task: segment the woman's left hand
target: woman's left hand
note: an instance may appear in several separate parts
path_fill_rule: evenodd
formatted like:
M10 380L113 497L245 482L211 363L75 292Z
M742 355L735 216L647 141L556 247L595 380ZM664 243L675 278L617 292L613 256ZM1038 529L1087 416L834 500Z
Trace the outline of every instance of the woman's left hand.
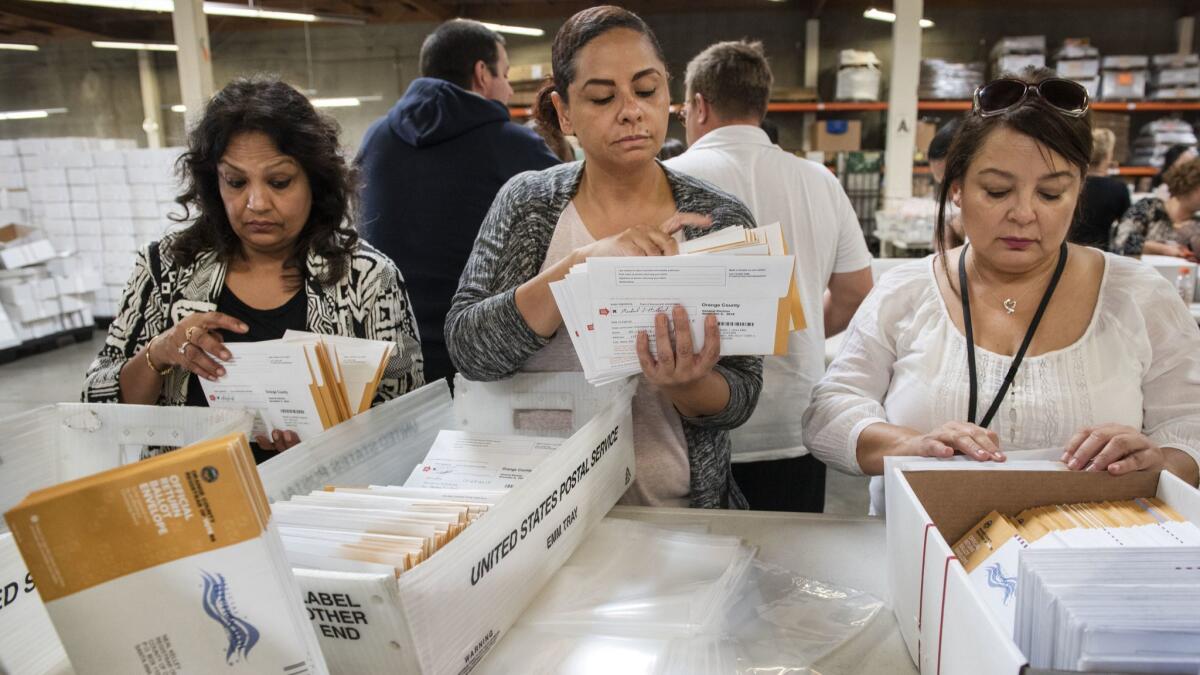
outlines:
M683 306L673 307L672 318L675 328L675 339L672 345L666 313L657 314L655 322L656 355L650 354L648 334L643 330L638 334L636 348L642 371L649 382L665 389L684 387L700 381L711 373L720 356L720 337L716 315L705 315L704 327L705 333L704 345L699 352L695 352L688 315Z
M1108 471L1111 475L1120 475L1138 471L1161 471L1167 463L1164 451L1138 430L1128 426L1115 424L1106 424L1082 429L1071 438L1061 459L1072 470Z

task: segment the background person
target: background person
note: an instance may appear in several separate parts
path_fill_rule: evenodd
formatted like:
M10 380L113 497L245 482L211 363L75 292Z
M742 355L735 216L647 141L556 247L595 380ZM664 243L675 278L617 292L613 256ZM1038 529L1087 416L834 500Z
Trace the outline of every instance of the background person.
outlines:
M940 201L956 193L969 244L899 267L883 276L850 325L844 347L817 388L805 420L806 443L812 452L841 471L872 474L872 508L883 511L881 475L885 456L948 457L957 453L981 461L1003 461L1048 448L1072 470L1106 471L1112 474L1169 469L1195 486L1200 455L1200 329L1168 281L1142 263L1066 242L1092 152L1084 88L1042 69L1019 80L1004 78L981 88L978 108L964 121L949 156Z
M1199 156L1195 147L1187 144L1174 144L1164 154L1163 164L1160 170L1153 178L1151 184L1152 189L1160 199L1166 200L1171 195L1165 184L1165 175L1175 165L1195 159Z
M417 329L400 273L388 259L359 240L353 228L343 224L352 214L355 175L340 154L336 124L316 111L304 95L276 79L236 79L214 96L189 136L188 148L179 161L185 189L176 201L184 207L188 226L142 249L101 352L86 373L84 401L163 405L207 405L198 377L216 381L225 373L222 363L230 358L223 343L278 339L289 329L396 342L398 347L386 369L375 404L399 395L423 384ZM282 450L302 440L292 431L275 431L272 438L256 438L260 450ZM255 451L259 461L271 456Z
M760 43L720 42L705 49L688 64L685 83L686 99L681 111L690 148L683 155L666 163L669 168L706 180L748 204L758 224L779 223L789 251L797 256L796 276L808 328L789 334L788 355L764 358L763 393L752 419L733 433L735 478L753 509L823 512L826 467L804 448L801 417L808 406L811 390L825 370L825 338L842 331L872 286L871 258L853 208L836 177L823 166L788 153L772 143L760 126L766 113L773 77Z
M1114 165L1113 158L1115 135L1110 129L1092 129L1093 148L1087 176L1081 197L1080 217L1072 228L1070 240L1081 245L1090 246L1107 251L1109 246L1115 222L1123 216L1130 207L1130 191L1124 182L1108 175L1110 168Z
M1145 197L1131 206L1122 216L1115 229L1110 248L1115 253L1128 256L1140 256L1144 254L1165 255L1195 260L1195 256L1188 245L1179 239L1191 230L1188 226L1196 211L1200 209L1200 158L1175 164L1164 176L1164 184L1170 192L1166 200L1156 196Z
M513 93L507 78L509 65L503 38L478 22L458 19L442 24L424 40L420 54L421 73L387 115L374 122L365 135L356 161L364 175L360 229L364 238L396 262L408 282L421 335L426 382L453 376L454 370L446 350L443 329L446 313L483 218L502 184L521 171L544 169L560 162L535 131L512 122L506 104Z
M926 154L935 187L935 195L944 179L946 160L956 133L960 124L959 119L954 119L938 129L931 141ZM946 229L944 245L947 249L961 246L964 242L964 236L957 208L952 200L944 205L947 214L948 225Z
M601 6L580 11L565 22L552 43L553 110L538 109L543 120L578 138L586 160L517 176L502 189L486 218L446 320L447 344L455 364L468 379L497 381L520 371L580 371L580 366L548 284L564 278L573 265L595 256L668 255L677 253L676 231L693 238L713 227L754 226L753 217L742 203L699 181L662 167L655 159L666 134L669 116L668 71L657 39L640 17L619 7ZM633 403L636 478L621 503L716 508L745 508L745 501L731 476L729 430L745 422L753 410L762 384L760 357L720 357L716 316L705 317L703 350L694 349L691 331L678 331L672 345L665 315L659 314L654 335L641 334L636 345L642 369ZM672 315L676 326L687 326L687 314L677 306ZM656 340L657 358L650 356L650 339Z

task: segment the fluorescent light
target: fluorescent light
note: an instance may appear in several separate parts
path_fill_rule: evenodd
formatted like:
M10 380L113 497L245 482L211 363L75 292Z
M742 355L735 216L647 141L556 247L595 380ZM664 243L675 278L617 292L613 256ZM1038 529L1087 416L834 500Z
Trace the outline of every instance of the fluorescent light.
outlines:
M319 108L353 107L357 107L361 105L360 99L353 97L340 97L336 98L314 98L310 100L313 106Z
M158 51L177 52L178 48L176 44L158 43L145 43L114 41L93 41L92 45L97 48L120 49L150 51Z
M203 2L204 14L270 20L277 20L307 22L325 22L351 24L365 24L365 20L357 17L320 13L270 9L257 5L216 2ZM37 2L140 11L167 13L174 11L174 0L32 0Z
M51 114L66 113L66 108L53 108L51 109L24 110L0 112L0 121L7 120L21 120L46 118Z
M310 98L311 104L317 108L328 108L359 107L362 103L369 102L376 102L382 100L382 97L378 95L370 96L346 97ZM169 107L171 111L177 113L186 113L186 107L181 104L176 104Z
M517 26L513 26L486 22L481 22L483 26L495 32L537 37L541 37L545 35L544 29Z
M308 22L315 22L319 20L318 16L312 13L264 9L257 7L211 2L205 2L204 7L205 14L224 16L231 16L247 18Z
M864 18L894 23L896 20L896 16L894 13L873 8L869 8L863 12ZM921 28L930 28L934 26L934 22L925 18L921 18L919 24Z
M32 51L39 51L39 46L32 44L10 43L0 42L0 50Z

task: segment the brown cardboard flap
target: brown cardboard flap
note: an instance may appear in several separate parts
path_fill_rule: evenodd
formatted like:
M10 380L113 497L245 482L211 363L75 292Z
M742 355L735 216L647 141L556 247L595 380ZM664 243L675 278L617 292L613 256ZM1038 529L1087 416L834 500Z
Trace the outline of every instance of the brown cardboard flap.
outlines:
M1100 472L981 470L928 470L924 471L903 471L904 476L946 542L956 542L993 510L1010 516L1028 508L1060 504L1153 497L1157 492L1159 474L1155 472L1139 472L1116 477Z

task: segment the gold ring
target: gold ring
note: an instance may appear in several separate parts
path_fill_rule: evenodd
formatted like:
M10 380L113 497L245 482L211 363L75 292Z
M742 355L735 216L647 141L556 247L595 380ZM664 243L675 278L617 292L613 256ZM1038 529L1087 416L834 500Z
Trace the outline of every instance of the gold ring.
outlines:
M198 326L192 326L187 329L185 333L185 342L190 342L193 336L193 332L199 328Z
M187 347L192 346L191 342L186 340L177 350L180 355L185 355Z

